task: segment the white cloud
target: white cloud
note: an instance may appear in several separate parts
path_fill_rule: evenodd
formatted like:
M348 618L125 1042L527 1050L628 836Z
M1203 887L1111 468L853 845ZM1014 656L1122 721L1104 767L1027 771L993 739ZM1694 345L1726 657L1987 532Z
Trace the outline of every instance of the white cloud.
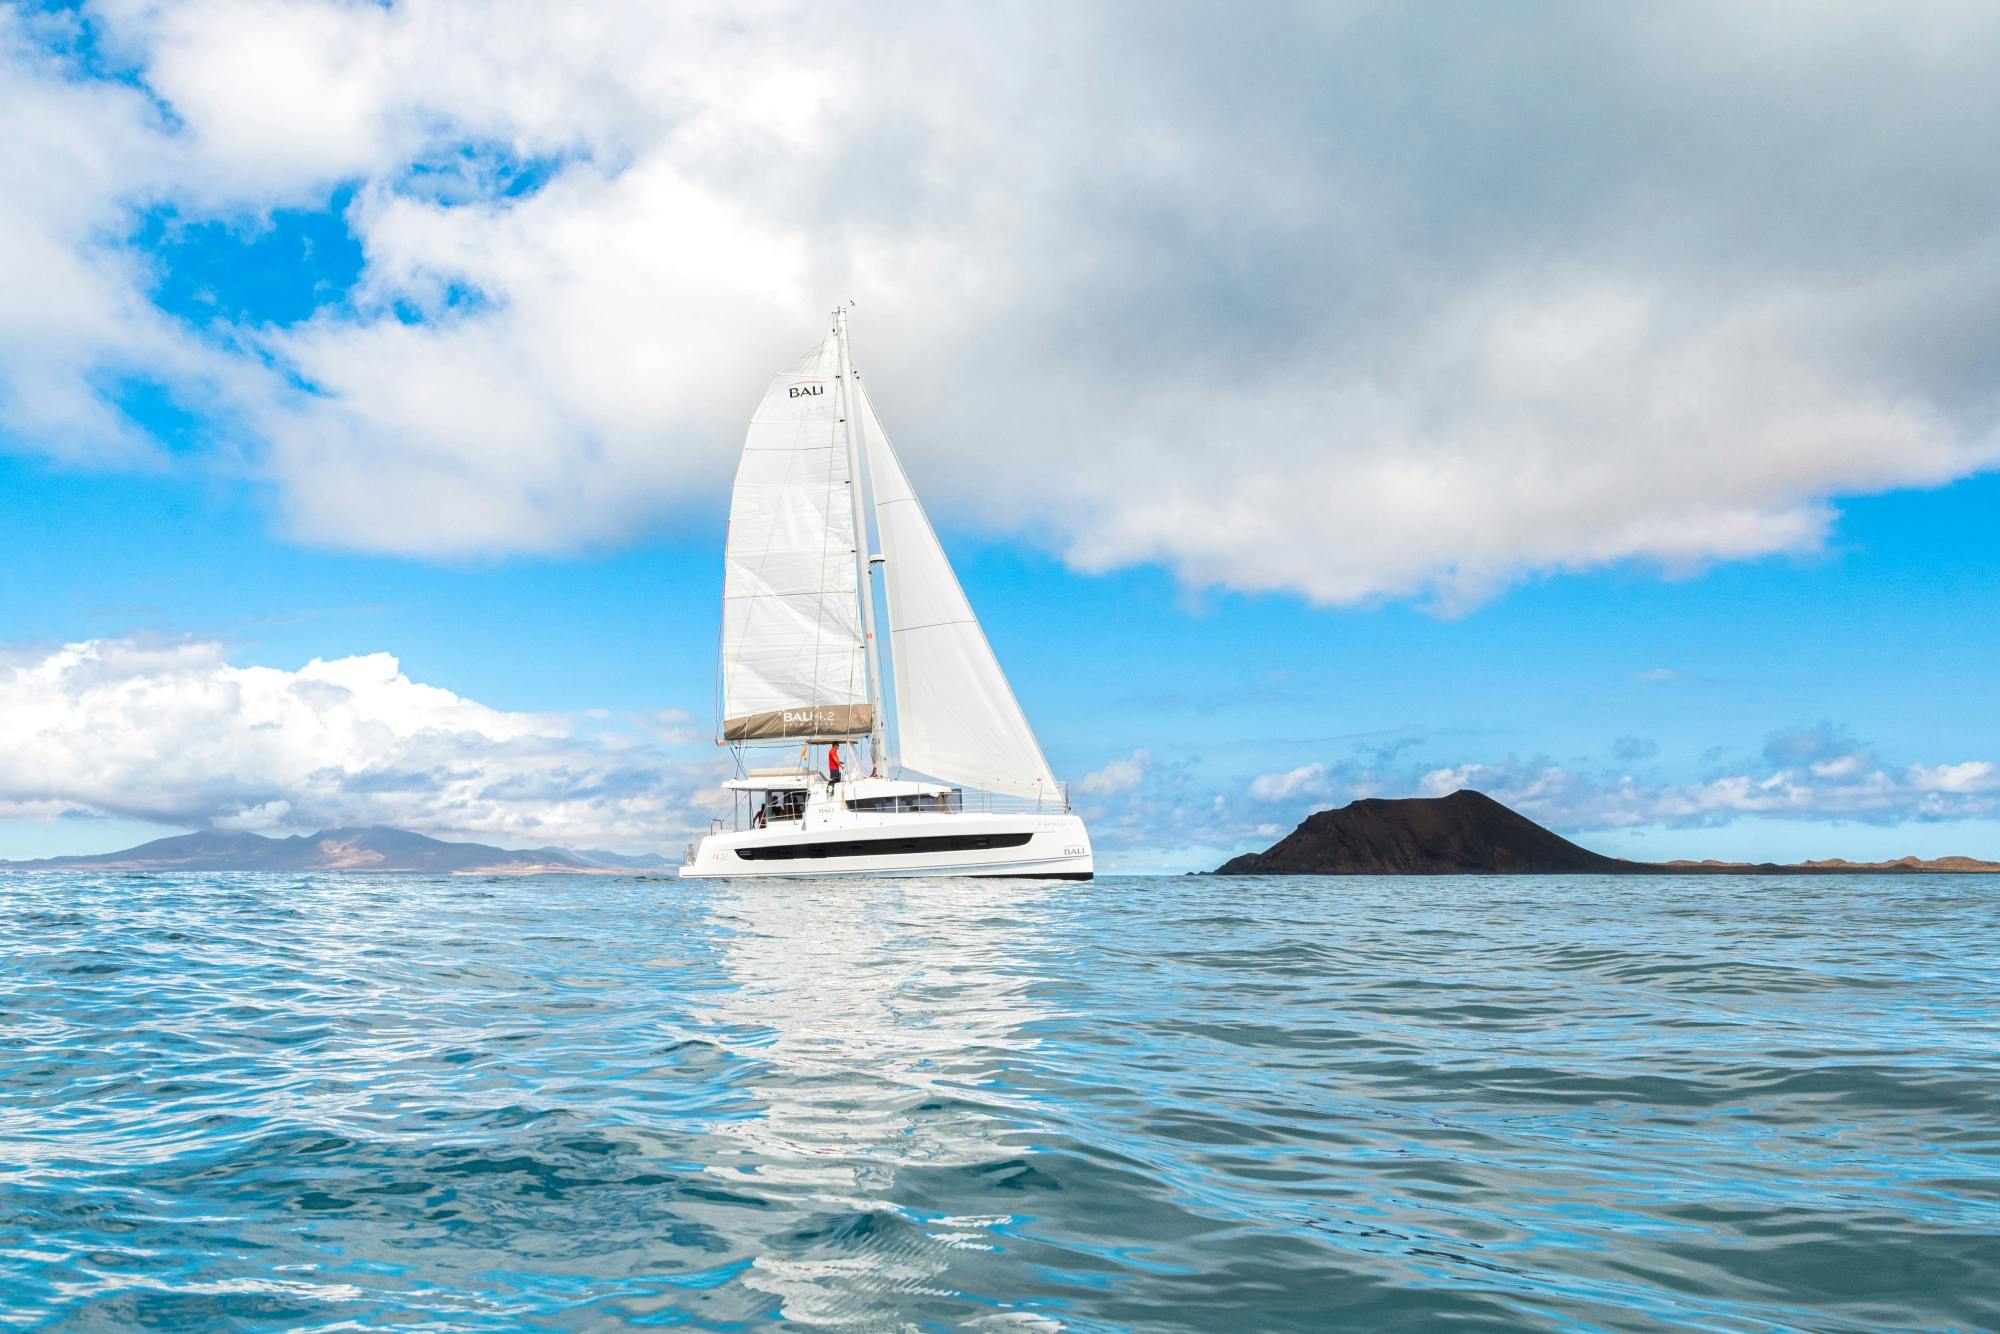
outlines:
M146 296L146 261L117 240L129 225L128 206L168 187L183 167L176 146L142 91L121 85L75 82L60 59L45 54L42 46L69 33L71 20L48 14L32 20L11 7L0 9L0 104L8 108L6 135L0 135L0 352L0 447L9 433L45 451L79 459L152 465L155 445L135 431L108 399L106 389L130 374L183 384L198 381L217 367L215 356L153 306Z
M185 140L208 193L254 198L294 200L324 182L377 170L386 158L419 142L413 133L398 143L394 125L409 114L395 93L393 70L387 40L395 19L387 8L305 0L273 5L249 0L217 0L164 4L112 0L103 11L118 16L112 30L125 36L144 61L148 83L186 124Z
M1328 792L1329 767L1319 762L1313 762L1285 772L1264 773L1254 777L1249 786L1249 794L1252 799L1262 802L1290 800L1301 797L1324 797Z
M1138 788L1144 780L1152 758L1150 752L1142 748L1135 750L1127 757L1109 762L1103 768L1085 775L1079 782L1080 791L1095 796L1110 796L1126 793Z
M1320 602L1350 602L1381 594L1429 594L1449 610L1477 602L1526 569L1576 569L1638 557L1680 572L1708 562L1819 548L1834 522L1827 496L1941 482L2000 460L2000 442L1982 426L1960 435L1930 412L1818 365L1798 347L1838 297L1752 308L1652 287L1612 296L1559 290L1600 278L1544 275L1534 292L1473 291L1408 331L1394 382L1375 369L1298 375L1287 384L1174 390L1150 406L1180 427L1149 419L1122 427L1143 436L1122 453L1128 476L1149 481L1093 497L1078 517L1068 554L1087 569L1146 559L1168 562L1190 580L1251 589L1295 589ZM1529 373L1530 354L1509 344L1513 331L1541 324L1576 325L1582 342L1546 380ZM1258 441L1251 458L1192 448L1195 438ZM1608 301L1623 309L1608 332L1592 308ZM1180 469L1144 457L1162 446Z
M826 11L825 7L489 4L103 0L101 40L145 85L81 78L45 54L47 32L0 15L0 85L21 129L0 152L0 214L18 263L0 277L0 413L36 447L81 455L132 449L131 432L97 392L106 366L138 366L222 407L228 454L275 484L289 530L311 542L436 556L577 547L719 505L748 407L771 370L812 340L825 307L854 295L862 356L919 484L945 513L1035 535L1084 569L1159 560L1190 585L1289 590L1326 603L1411 594L1461 608L1525 573L1640 559L1671 571L1823 545L1840 495L1938 483L2000 462L1990 310L2000 266L1984 225L2000 197L1988 144L2000 112L1982 53L2000 37L1993 11L1842 11L1802 33L1757 10L1719 6L1672 22L1633 9L1439 18L1325 11L1159 22L1142 9ZM353 299L289 329L244 327L203 342L151 307L144 258L117 240L136 201L231 215L315 201L344 179L362 183L348 214L368 263ZM506 190L522 162L549 176L538 189ZM1457 90L1432 106L1403 98L1416 85Z
M1474 788L1560 829L1574 831L1654 825L1716 825L1749 815L1808 820L1851 820L1875 823L1981 819L2000 814L2000 773L1986 760L1940 765L1885 763L1868 750L1856 747L1832 758L1790 765L1745 767L1682 783L1634 776L1617 770L1578 770L1544 760L1471 763L1430 771L1417 780L1416 794L1435 797L1465 787ZM1784 749L1781 737L1767 751Z
M442 688L412 681L388 653L310 662L296 671L230 665L217 643L150 644L103 639L40 650L17 648L0 655L0 816L51 816L70 811L220 829L299 829L382 823L440 834L498 837L513 842L670 849L704 824L716 774L709 765L677 759L629 734L583 730L568 716L497 711Z
M2000 768L1987 761L1971 761L1962 763L1933 766L1913 765L1909 775L1913 786L1921 791L1957 794L1969 794L2000 791Z
M493 295L500 305L485 312L413 325L388 316L316 321L268 340L317 392L281 397L257 418L297 533L320 542L432 554L562 548L626 532L696 486L720 504L745 407L712 389L732 382L759 393L746 369L816 340L817 319L809 315L783 334L777 291L804 285L799 239L689 181L666 161L648 161L613 175L577 166L528 200L503 206L428 203L374 193L356 211L371 247L370 307L410 298L434 306L434 288L453 281Z
M276 799L258 805L245 807L227 814L215 817L208 821L209 827L219 830L258 832L286 826L291 812L291 803L283 799Z
M711 739L708 730L697 722L693 714L683 709L669 707L641 711L630 716L630 721L637 730L661 744L670 745L682 745ZM592 716L602 716L603 711L592 710Z

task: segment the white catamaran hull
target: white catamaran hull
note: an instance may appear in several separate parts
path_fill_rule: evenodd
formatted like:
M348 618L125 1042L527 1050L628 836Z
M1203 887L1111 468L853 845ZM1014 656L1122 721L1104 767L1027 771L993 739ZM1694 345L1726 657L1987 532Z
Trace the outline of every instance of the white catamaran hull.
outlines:
M704 838L681 873L684 878L734 878L741 879L912 876L1021 877L1086 880L1094 875L1093 853L1082 820L1072 814L920 814L882 817L803 828L791 823L780 827L714 833Z

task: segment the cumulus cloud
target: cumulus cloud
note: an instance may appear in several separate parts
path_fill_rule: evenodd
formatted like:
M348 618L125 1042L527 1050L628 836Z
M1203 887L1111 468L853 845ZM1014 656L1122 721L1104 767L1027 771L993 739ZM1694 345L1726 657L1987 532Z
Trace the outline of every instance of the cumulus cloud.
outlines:
M1079 782L1077 808L1088 824L1102 871L1133 874L1174 873L1215 865L1240 849L1243 822L1236 800L1214 789L1215 778L1204 756L1186 751L1164 758L1139 749L1126 760L1114 761L1098 772L1110 779L1091 788Z
M1674 571L1824 544L1841 495L1939 483L1997 463L2000 261L1985 221L2000 209L2000 91L1987 68L2000 14L1979 6L1856 6L1814 17L1735 5L1426 12L1361 4L1256 11L1066 8L596 5L102 0L86 34L129 78L99 78L52 21L0 18L0 79L26 131L0 150L1 208L32 288L0 287L0 412L35 447L78 453L133 434L103 390L106 366L144 364L192 398L212 384L228 460L270 480L292 533L329 545L433 555L572 548L720 504L745 412L767 373L812 340L823 309L854 295L863 364L920 485L945 514L1034 537L1086 570L1157 560L1194 587L1288 590L1327 604L1408 594L1463 608L1526 573L1638 559ZM358 183L344 214L367 259L360 285L286 328L248 321L198 340L150 304L147 265L118 224L144 200L223 217L326 202L335 183Z
M76 81L61 56L48 50L74 37L74 19L52 14L31 18L12 7L0 8L0 103L8 108L8 131L0 140L0 363L0 447L10 435L43 450L83 460L151 464L158 450L114 405L119 389L129 376L191 385L217 368L222 360L152 305L146 294L149 277L143 257L121 243L131 205L171 186L181 168L174 144L142 89L117 84Z
M1148 749L1135 749L1128 757L1111 761L1099 770L1086 774L1077 784L1083 793L1100 797L1122 794L1138 788L1144 780L1152 758Z
M1988 761L1969 761L1963 763L1929 766L1920 764L1912 766L1908 772L1908 781L1914 790L1927 793L1944 793L1962 796L2000 793L2000 769Z
M668 707L640 711L631 715L628 721L640 732L656 741L666 745L681 745L710 739L709 729L697 722L693 714L683 709Z
M1726 766L1692 781L1667 781L1611 765L1566 765L1543 759L1467 763L1434 768L1417 776L1413 790L1429 797L1471 786L1567 831L1654 825L1720 825L1746 815L1813 820L1848 820L1881 824L1987 818L2000 814L2000 772L1988 761L1892 764L1839 728L1823 723L1774 733L1765 742L1760 763Z
M1301 797L1324 797L1329 791L1329 771L1325 763L1313 762L1288 771L1259 774L1249 784L1249 795L1255 800L1263 802L1285 801Z
M653 849L672 847L704 824L718 774L710 764L676 757L634 735L591 727L564 715L500 711L406 676L395 657L382 653L311 662L296 670L231 665L218 644L99 640L47 649L13 648L0 655L0 816L48 816L76 812L216 829L295 830L382 823L439 834L498 837L510 842Z

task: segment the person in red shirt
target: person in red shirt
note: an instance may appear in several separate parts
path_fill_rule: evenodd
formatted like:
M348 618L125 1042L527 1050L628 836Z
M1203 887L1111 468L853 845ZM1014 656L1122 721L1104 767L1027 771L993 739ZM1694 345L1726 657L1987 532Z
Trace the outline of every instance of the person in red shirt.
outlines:
M828 775L830 784L838 784L842 777L842 766L837 742L829 745L828 758Z

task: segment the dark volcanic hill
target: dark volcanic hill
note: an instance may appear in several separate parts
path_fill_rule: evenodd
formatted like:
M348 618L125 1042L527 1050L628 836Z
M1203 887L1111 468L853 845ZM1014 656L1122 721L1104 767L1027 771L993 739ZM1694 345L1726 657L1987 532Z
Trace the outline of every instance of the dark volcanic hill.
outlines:
M590 872L648 868L665 862L659 857L622 859L607 853L578 854L551 847L519 852L480 844L451 842L386 826L321 830L315 834L276 839L249 833L207 831L165 838L119 852L0 863L0 869L115 872L201 871L490 873L519 874L549 871Z
M1465 789L1439 799L1362 799L1335 810L1316 812L1266 852L1236 857L1217 870L1221 874L1359 874L1628 873L1651 868L1594 853L1566 840L1481 793Z
M1629 861L1600 855L1576 845L1479 792L1462 789L1443 798L1362 799L1335 810L1316 812L1266 852L1241 855L1220 866L1215 874L1277 875L1404 874L1713 874L2000 873L2000 863L1960 857L1868 863L1833 860L1790 865L1678 861L1661 863Z

